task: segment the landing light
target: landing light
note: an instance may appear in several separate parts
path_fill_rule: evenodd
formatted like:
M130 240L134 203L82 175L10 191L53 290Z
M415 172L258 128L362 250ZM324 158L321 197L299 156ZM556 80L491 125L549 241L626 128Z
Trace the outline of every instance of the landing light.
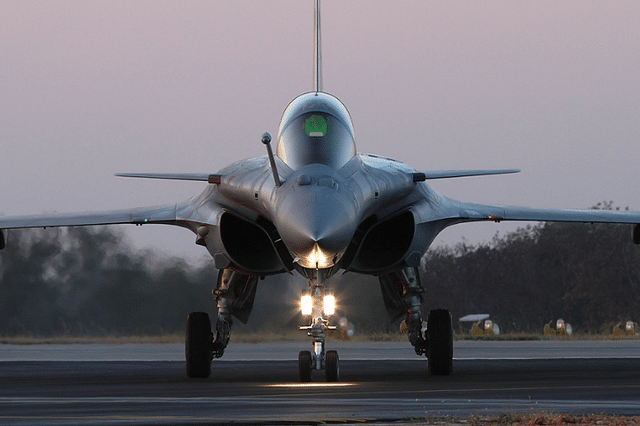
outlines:
M301 312L303 316L307 316L312 315L313 311L313 297L309 294L301 296L300 305ZM323 311L326 316L331 316L335 314L336 307L336 303L334 295L325 295L322 300L323 306ZM320 303L319 299L316 303Z
M316 245L312 253L310 254L309 259L309 263L317 268L324 268L328 266L326 256L324 256L317 244Z
M334 315L335 313L335 297L332 295L326 295L324 298L324 311L325 315L330 316Z
M312 314L312 296L310 295L304 295L301 297L301 301L300 303L302 315L307 316Z

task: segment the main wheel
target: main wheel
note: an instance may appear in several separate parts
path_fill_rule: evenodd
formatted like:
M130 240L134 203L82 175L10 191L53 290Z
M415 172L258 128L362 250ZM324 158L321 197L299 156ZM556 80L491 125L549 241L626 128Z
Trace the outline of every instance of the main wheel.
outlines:
M327 382L337 382L339 379L339 359L337 351L331 350L326 352L325 361L325 368L326 378Z
M311 351L300 351L298 359L298 376L300 382L310 382L311 380L312 360Z
M211 372L211 362L213 358L212 347L213 337L209 315L203 312L193 312L188 315L185 340L186 369L188 377L193 378L206 378L210 376Z
M437 309L431 311L428 318L427 327L427 347L428 369L430 374L435 375L446 375L451 374L453 361L453 335L451 313L445 309Z

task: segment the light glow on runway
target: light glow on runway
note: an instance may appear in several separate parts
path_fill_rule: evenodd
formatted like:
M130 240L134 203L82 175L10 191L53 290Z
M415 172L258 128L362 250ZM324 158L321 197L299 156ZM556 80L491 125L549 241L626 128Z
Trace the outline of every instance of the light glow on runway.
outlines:
M264 385L265 387L284 388L325 388L344 387L355 386L355 383L285 383L283 384L274 384Z

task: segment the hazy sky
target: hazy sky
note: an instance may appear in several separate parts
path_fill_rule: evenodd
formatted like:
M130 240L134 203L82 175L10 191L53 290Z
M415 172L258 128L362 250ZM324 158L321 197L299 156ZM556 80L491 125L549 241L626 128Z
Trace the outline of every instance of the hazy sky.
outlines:
M342 99L353 117L358 151L396 158L420 170L471 168L522 168L520 175L435 181L431 186L445 195L465 201L544 207L586 208L605 200L640 211L640 3L636 1L424 1L322 0L324 90ZM0 1L0 215L99 210L166 204L184 200L202 191L203 184L114 178L116 172L215 172L233 161L266 154L259 136L267 130L275 137L282 111L295 96L312 88L313 0L175 1ZM190 257L205 257L205 250L194 245L195 236L179 228L151 226L125 228L137 246L169 247ZM449 228L436 241L454 244L463 236L474 243L515 228L507 224L472 224Z

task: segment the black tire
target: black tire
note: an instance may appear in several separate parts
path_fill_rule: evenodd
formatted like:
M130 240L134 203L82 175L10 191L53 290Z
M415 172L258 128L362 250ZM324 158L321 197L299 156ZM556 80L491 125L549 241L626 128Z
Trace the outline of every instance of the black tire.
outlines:
M311 381L312 363L312 357L310 351L300 351L298 359L298 373L299 381L305 383Z
M452 320L450 312L445 309L437 309L431 311L428 318L427 327L427 347L428 369L429 373L433 375L448 375L452 373L453 368L453 339Z
M332 350L326 352L325 360L325 364L326 382L337 382L339 379L339 359L337 351Z
M209 315L203 312L193 312L188 315L185 340L185 351L187 376L191 378L208 378L211 374L211 362L213 358L212 347L213 337Z

